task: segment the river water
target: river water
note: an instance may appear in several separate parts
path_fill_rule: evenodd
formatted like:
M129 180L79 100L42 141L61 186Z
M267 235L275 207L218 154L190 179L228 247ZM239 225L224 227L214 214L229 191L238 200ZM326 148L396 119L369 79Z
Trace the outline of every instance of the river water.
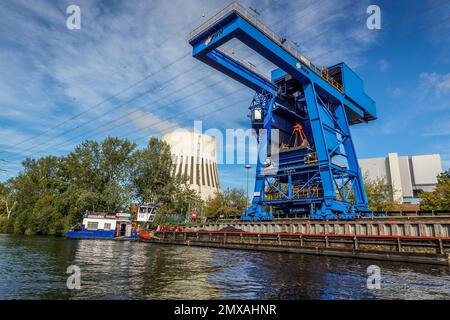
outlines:
M159 245L145 243L93 240L69 240L53 237L27 237L0 234L0 299L450 299L450 273L447 267L328 257L321 257L293 254L226 250L221 249ZM65 272L70 265L77 265L81 271L81 288L77 290L68 290L66 283L69 274ZM368 290L367 285L367 268L371 265L378 265L381 271L380 289Z

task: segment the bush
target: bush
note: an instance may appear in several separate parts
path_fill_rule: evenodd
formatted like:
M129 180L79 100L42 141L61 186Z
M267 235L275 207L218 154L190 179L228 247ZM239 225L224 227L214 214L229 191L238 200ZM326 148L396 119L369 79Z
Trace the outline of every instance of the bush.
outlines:
M450 210L450 170L439 175L437 179L438 181L435 191L431 192L422 192L420 195L421 201L420 205L422 210Z
M224 192L218 192L211 198L206 201L204 209L205 213L207 217L224 217L239 216L246 210L248 201L244 191L240 189L228 189Z

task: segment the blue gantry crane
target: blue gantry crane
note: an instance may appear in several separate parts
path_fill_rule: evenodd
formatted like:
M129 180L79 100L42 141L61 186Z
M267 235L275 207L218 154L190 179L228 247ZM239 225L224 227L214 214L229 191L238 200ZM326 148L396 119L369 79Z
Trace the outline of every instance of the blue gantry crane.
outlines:
M328 67L318 67L298 51L296 46L282 38L258 21L257 16L237 3L232 3L199 27L189 34L189 42L193 47L193 56L203 62L254 90L255 94L250 106L251 127L257 131L258 153L255 187L251 206L242 216L242 220L272 220L274 210L287 214L293 213L309 215L312 220L352 219L371 215L357 158L348 126L376 119L376 104L365 92L363 81L344 63ZM275 65L278 69L272 70L270 79L261 73L252 65L223 49L223 45L235 38L239 40Z

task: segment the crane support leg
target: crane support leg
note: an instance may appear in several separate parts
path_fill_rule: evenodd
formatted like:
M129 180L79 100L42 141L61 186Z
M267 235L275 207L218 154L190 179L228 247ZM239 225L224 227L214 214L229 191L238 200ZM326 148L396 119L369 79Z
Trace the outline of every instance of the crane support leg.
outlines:
M273 220L272 212L267 212L263 206L265 191L265 177L264 170L267 165L267 160L273 152L278 152L277 148L273 148L273 142L278 140L272 136L272 114L276 96L267 92L260 94L256 94L257 98L256 100L259 101L259 105L252 104L253 107L261 108L262 113L264 116L263 125L262 129L258 130L258 158L256 168L256 175L254 192L251 207L243 213L242 219L243 221L256 220Z

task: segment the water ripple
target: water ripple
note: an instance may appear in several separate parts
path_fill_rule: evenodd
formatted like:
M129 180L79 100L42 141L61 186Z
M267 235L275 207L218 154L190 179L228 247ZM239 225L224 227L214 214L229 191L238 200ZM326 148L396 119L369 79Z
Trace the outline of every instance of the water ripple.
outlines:
M70 241L51 237L28 237L0 235L0 299L449 299L450 285L449 269L445 267L407 264L278 253L225 250L219 249L161 245L143 243L93 240ZM67 276L66 271L69 264L81 267L81 290L68 290L66 286ZM367 267L374 264L381 268L381 290L367 290Z

